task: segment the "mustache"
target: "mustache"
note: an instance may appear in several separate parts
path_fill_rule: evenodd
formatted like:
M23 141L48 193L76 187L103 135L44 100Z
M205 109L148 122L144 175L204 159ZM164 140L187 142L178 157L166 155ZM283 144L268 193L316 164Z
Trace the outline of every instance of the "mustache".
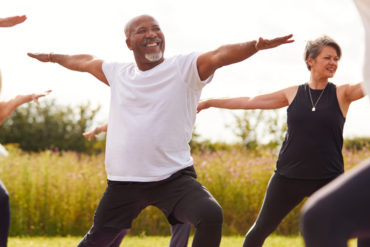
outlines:
M155 38L150 38L146 39L141 42L141 45L147 45L147 44L152 42L161 43L162 41L162 39L157 37Z

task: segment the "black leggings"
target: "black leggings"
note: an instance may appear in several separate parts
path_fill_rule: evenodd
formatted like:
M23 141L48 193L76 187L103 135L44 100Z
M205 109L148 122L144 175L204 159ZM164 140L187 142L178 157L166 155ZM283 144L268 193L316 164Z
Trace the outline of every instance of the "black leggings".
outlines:
M244 242L243 247L258 247L262 246L265 240L277 227L286 215L302 201L305 197L309 196L314 192L329 182L332 179L316 180L293 179L282 176L277 173L274 173L269 182L262 207L255 223L246 235Z
M10 213L9 198L8 193L6 189L1 180L0 181L0 247L6 247L7 245L7 241L9 232L10 220Z
M368 161L359 165L321 189L310 198L304 206L302 210L301 221L301 230L307 247L346 247L349 239L354 237L358 237L358 247L370 247L370 159Z

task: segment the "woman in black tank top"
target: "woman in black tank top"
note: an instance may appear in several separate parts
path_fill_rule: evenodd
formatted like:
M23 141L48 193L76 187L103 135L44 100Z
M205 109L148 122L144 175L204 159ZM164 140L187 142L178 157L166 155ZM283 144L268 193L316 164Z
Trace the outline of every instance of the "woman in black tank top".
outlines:
M343 141L343 128L346 116L350 103L363 97L364 93L360 83L351 85L347 84L336 86L328 80L335 75L341 54L341 49L335 41L325 35L307 43L305 51L305 61L310 73L310 77L307 83L286 88L279 91L254 97L244 97L224 99L212 99L200 102L198 106L198 111L211 107L230 109L276 109L288 106L287 111L287 133L278 157L276 169L269 182L262 207L255 223L247 234L243 246L248 247L257 247L262 246L264 241L277 227L285 216L305 198L338 176L343 173L343 158L341 153ZM363 243L368 240L359 240L359 247Z
M307 201L302 209L301 218L301 231L307 247L343 247L347 246L348 238L357 237L362 239L358 241L358 246L370 246L370 159L357 166L339 177L318 191ZM370 69L370 31L368 27L370 26L370 2L365 0L354 0L364 23L365 31L365 52L364 81L363 85L370 96L370 76L368 72Z

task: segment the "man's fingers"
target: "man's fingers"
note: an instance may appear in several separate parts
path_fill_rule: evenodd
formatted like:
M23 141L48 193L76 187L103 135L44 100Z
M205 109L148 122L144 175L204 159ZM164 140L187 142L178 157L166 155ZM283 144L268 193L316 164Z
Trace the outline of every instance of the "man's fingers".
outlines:
M50 62L50 54L40 53L27 53L27 55L38 60L42 62Z
M27 55L33 58L37 58L38 59L40 55L40 53L27 53Z

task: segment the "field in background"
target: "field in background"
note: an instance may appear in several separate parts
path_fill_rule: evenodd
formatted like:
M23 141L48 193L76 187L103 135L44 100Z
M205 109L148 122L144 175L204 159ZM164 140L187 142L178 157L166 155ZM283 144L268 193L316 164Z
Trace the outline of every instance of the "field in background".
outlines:
M106 185L106 176L104 168L104 154L90 156L73 152L58 152L46 151L39 153L26 153L15 147L7 145L10 156L1 160L0 177L7 188L10 195L11 211L11 236L82 236L87 232L92 223L93 214ZM234 148L209 152L195 152L193 156L199 179L211 192L224 209L224 219L223 236L244 235L255 220L262 202L267 183L274 169L277 156L277 152L269 149L258 149L251 151L241 148ZM134 221L131 234L147 236L164 236L169 235L169 226L163 214L157 208L149 207ZM300 232L298 228L299 218L299 207L289 214L279 227L275 233L281 235L296 235ZM358 151L344 150L345 165L347 170L359 163L370 156L370 149L366 148Z
M8 247L15 247L19 246L26 247L54 247L77 246L81 238L79 237L55 237L51 238L37 237L33 237L29 238L10 238L9 242ZM122 242L121 246L128 247L167 247L169 242L170 237L137 237L129 236ZM264 247L304 247L303 239L299 236L293 237L271 236L265 241ZM239 236L227 236L222 238L221 247L242 246L243 241L245 237ZM351 240L349 243L349 247L355 247L356 245L355 240ZM188 245L190 247L192 239L190 239Z

